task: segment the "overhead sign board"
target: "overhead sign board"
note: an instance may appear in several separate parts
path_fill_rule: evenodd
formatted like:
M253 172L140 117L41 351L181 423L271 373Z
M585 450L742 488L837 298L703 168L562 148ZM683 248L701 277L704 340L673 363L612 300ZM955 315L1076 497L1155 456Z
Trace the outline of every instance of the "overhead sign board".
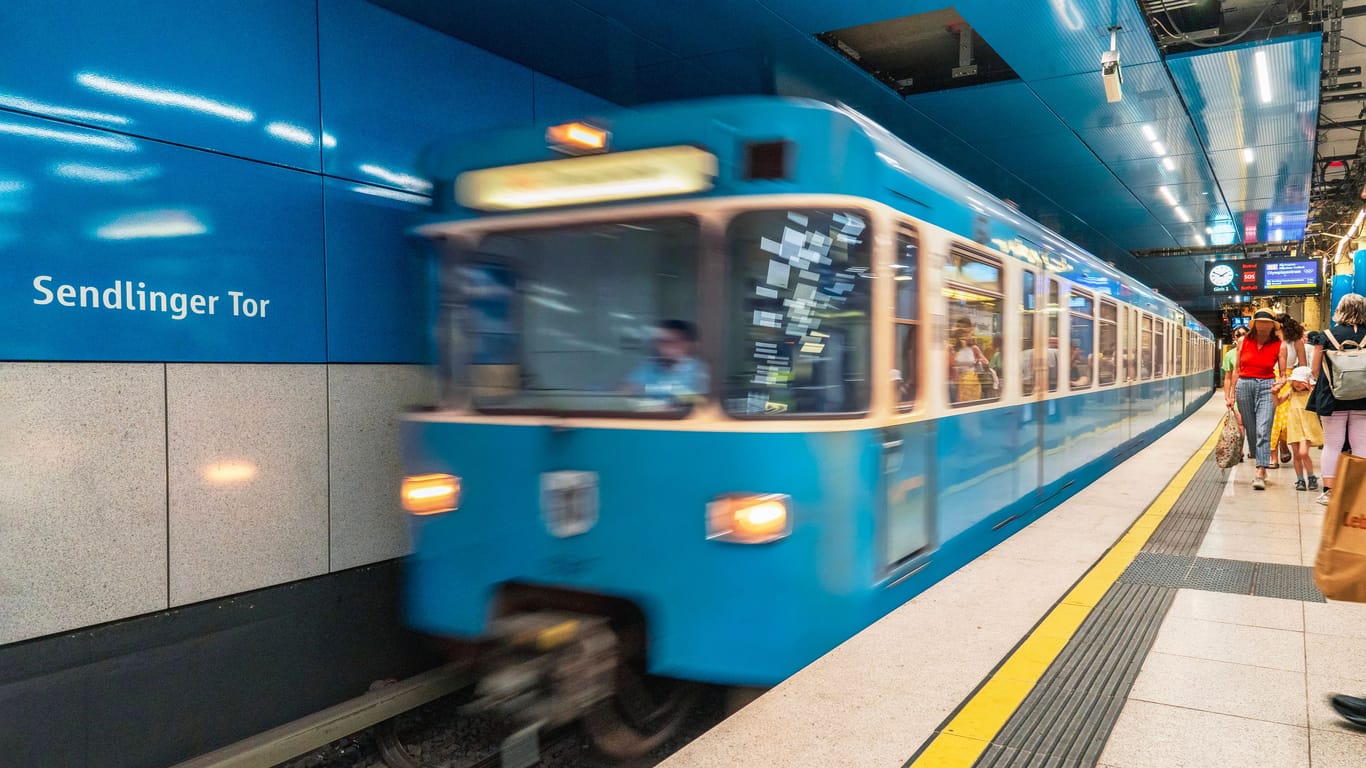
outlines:
M1272 258L1210 261L1205 264L1205 294L1210 295L1249 293L1311 293L1322 289L1321 266L1318 260L1311 258L1294 258L1279 255Z
M717 172L717 157L697 147L677 146L586 156L466 172L457 178L455 188L457 202L467 208L486 211L506 211L536 209L695 193L712 189Z
M1205 272L1205 293L1211 295L1229 294L1256 291L1260 289L1259 273L1259 261L1254 260L1207 261Z

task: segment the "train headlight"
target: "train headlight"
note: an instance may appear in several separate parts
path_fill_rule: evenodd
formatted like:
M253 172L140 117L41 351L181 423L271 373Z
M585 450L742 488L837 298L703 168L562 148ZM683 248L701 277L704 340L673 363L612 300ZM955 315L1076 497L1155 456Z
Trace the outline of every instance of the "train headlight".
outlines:
M736 494L719 498L709 504L707 512L707 538L713 540L749 544L759 544L778 541L791 533L790 498L782 494Z
M402 482L401 493L403 508L410 513L422 515L452 511L458 508L461 484L460 478L447 474L425 474L405 477Z

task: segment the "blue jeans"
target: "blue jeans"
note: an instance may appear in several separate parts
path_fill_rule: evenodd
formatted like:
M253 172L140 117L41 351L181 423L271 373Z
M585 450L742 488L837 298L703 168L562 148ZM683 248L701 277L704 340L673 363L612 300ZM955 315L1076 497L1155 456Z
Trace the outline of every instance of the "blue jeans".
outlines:
M1272 394L1274 380L1267 379L1239 378L1236 385L1235 398L1243 423L1249 447L1255 451L1256 466L1260 468L1271 467L1271 450L1270 445L1275 406Z

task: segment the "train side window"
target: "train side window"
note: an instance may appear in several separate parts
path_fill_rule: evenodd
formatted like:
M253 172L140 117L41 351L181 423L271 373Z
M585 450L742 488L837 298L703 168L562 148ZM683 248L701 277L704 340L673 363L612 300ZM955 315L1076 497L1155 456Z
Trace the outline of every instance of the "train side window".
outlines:
M1139 378L1143 380L1151 380L1153 367L1152 329L1152 317L1146 314L1142 314L1141 321L1141 331L1139 351Z
M1102 300L1100 306L1099 331L1099 368L1098 379L1101 386L1111 385L1115 383L1119 346L1117 318L1118 310L1116 304L1110 301Z
M1155 326L1155 338L1154 343L1155 347L1154 360L1154 377L1160 379L1166 376L1166 329L1167 321L1157 318Z
M723 409L730 415L751 418L859 414L867 412L872 382L870 352L872 273L870 269L871 234L866 212L831 209L780 209L739 212L729 223L727 233L729 263L727 313L729 328L722 379Z
M998 261L957 248L950 254L945 270L944 296L948 307L949 331L946 348L949 400L955 406L998 400L1002 391L1000 377L992 368L985 350L990 348L987 343L1000 337L1003 305L1001 267Z
M902 410L910 410L918 398L918 346L920 331L919 313L918 242L914 231L904 229L897 233L896 260L893 264L893 282L895 294L894 327L895 359L898 408Z
M1174 358L1172 368L1172 374L1178 376L1183 375L1184 371L1184 342L1185 330L1173 325L1172 334L1172 345Z
M1046 311L1048 330L1047 343L1048 347L1046 352L1048 388L1048 392L1056 392L1058 388L1059 357L1061 353L1059 349L1059 316L1061 311L1060 290L1058 282L1053 279L1049 279Z
M1022 394L1029 395L1034 394L1035 357L1037 353L1035 333L1035 325L1037 313L1037 276L1027 269L1022 272L1022 288L1020 312L1021 320L1021 361L1019 368L1022 378ZM1003 371L1001 355L993 352L993 365L999 375Z
M1091 388L1094 377L1094 351L1095 347L1094 328L1094 300L1092 296L1078 291L1074 288L1070 294L1069 303L1071 319L1068 369L1070 386L1074 390Z
M1124 353L1125 382L1131 382L1137 379L1138 363L1138 314L1135 309L1126 306L1124 312L1124 334L1125 340Z

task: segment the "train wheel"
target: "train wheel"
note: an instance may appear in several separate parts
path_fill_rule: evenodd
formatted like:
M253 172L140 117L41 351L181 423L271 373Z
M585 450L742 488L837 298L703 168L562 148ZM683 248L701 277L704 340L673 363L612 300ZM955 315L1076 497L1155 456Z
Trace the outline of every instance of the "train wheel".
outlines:
M584 728L595 748L605 756L617 760L640 758L660 746L673 735L695 707L702 689L698 683L645 677L624 663L617 670L617 694L595 706L583 717Z

